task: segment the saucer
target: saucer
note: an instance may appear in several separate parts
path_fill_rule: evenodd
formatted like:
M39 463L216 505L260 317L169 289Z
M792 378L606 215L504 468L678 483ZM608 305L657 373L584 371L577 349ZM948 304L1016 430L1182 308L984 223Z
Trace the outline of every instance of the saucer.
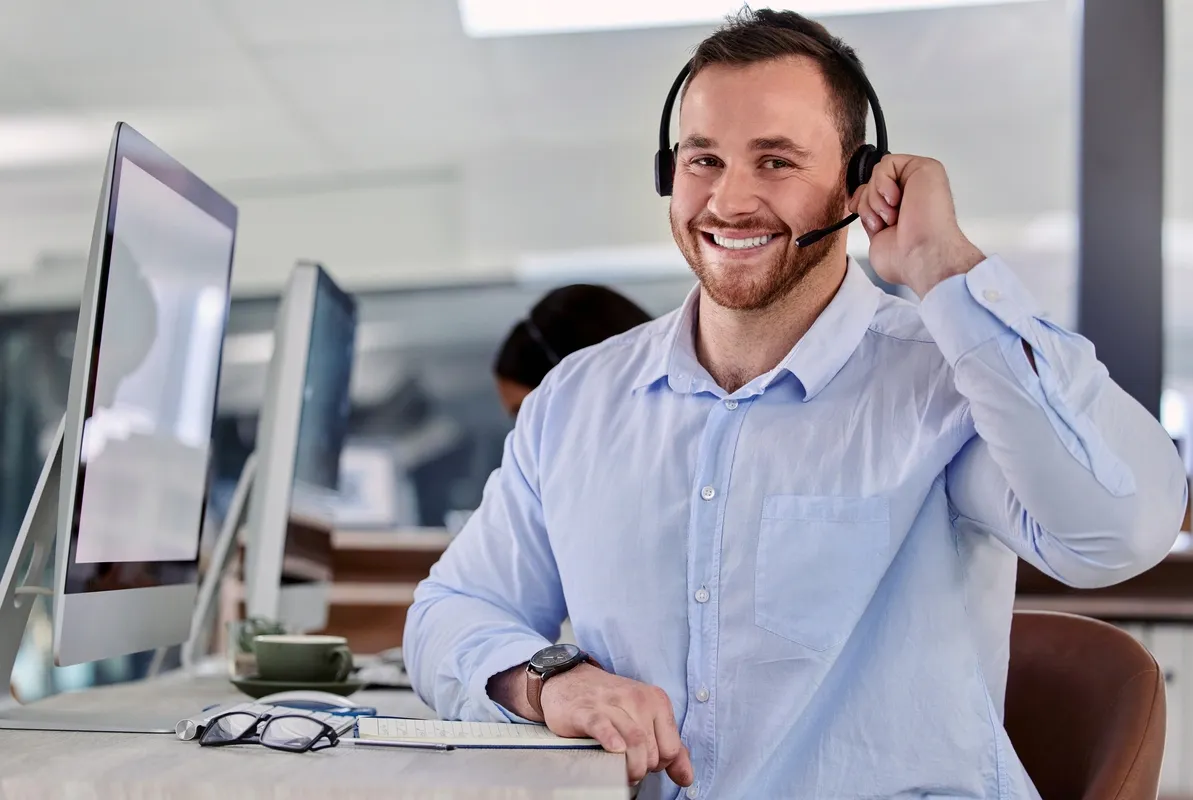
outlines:
M346 697L361 689L364 685L364 681L350 678L339 682L310 682L265 680L252 675L244 677L230 677L231 682L240 690L251 697L258 699L271 694L290 691L318 691Z

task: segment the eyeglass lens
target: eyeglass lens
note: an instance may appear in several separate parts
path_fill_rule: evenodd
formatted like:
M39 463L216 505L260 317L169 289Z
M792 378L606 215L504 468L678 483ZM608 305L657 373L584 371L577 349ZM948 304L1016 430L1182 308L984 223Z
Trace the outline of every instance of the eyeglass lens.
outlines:
M250 713L237 712L222 716L212 721L204 731L203 740L209 743L220 743L234 741L243 736L258 721L258 716Z
M288 750L302 750L309 746L328 730L322 722L307 717L287 716L270 719L259 736L261 744L271 747ZM323 746L329 746L335 742L330 739ZM319 742L314 749L319 749Z

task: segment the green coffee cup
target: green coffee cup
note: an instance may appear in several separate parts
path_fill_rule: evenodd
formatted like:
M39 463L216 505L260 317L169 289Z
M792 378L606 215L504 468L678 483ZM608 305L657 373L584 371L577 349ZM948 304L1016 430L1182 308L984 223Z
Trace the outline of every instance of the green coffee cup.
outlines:
M265 634L254 637L253 642L259 678L269 681L315 682L338 683L347 679L353 667L353 659L344 637L324 635Z

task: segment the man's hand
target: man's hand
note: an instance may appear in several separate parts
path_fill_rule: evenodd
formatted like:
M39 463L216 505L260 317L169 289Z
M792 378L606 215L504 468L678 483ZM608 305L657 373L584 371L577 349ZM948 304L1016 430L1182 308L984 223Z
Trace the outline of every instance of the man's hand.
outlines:
M689 786L695 778L687 750L681 742L671 702L666 693L659 688L608 673L594 666L585 664L549 679L544 685L541 700L546 724L556 734L567 737L589 737L597 740L610 752L626 754L628 776L631 783L638 783L649 772L666 771L673 781L681 786Z
M626 754L628 776L631 783L640 782L648 772L665 770L678 785L687 786L693 782L694 775L688 752L681 742L670 699L661 689L608 673L590 664L584 664L546 680L540 699L546 724L557 735L572 738L593 737L608 751ZM488 695L497 703L523 718L535 720L537 716L529 704L526 693L526 667L521 665L494 676L488 684Z
M942 165L933 159L899 154L887 154L876 166L868 183L860 187L849 201L849 210L858 213L870 238L870 262L876 273L887 282L906 285L922 298L938 283L949 277L967 272L986 257L967 239L958 226L947 176Z

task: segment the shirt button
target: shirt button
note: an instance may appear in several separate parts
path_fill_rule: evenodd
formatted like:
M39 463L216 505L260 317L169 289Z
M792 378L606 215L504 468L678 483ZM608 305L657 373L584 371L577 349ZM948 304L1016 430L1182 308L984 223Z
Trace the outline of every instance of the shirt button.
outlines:
M990 302L998 302L1002 297L999 291L992 289L986 289L983 293L983 297Z
M710 594L706 587L702 587L696 591L694 596L696 601L702 604L707 602L710 598Z
M713 499L716 494L716 490L711 486L704 486L701 491L701 496L704 500L708 501Z
M738 400L730 399L726 400L724 404L726 409L731 410L735 410L739 405Z
M709 698L710 694L709 690L705 687L701 686L697 691L695 696L698 701L702 703L707 702Z
M698 796L699 793L697 784L694 784L686 789L686 797L690 800L695 800Z

